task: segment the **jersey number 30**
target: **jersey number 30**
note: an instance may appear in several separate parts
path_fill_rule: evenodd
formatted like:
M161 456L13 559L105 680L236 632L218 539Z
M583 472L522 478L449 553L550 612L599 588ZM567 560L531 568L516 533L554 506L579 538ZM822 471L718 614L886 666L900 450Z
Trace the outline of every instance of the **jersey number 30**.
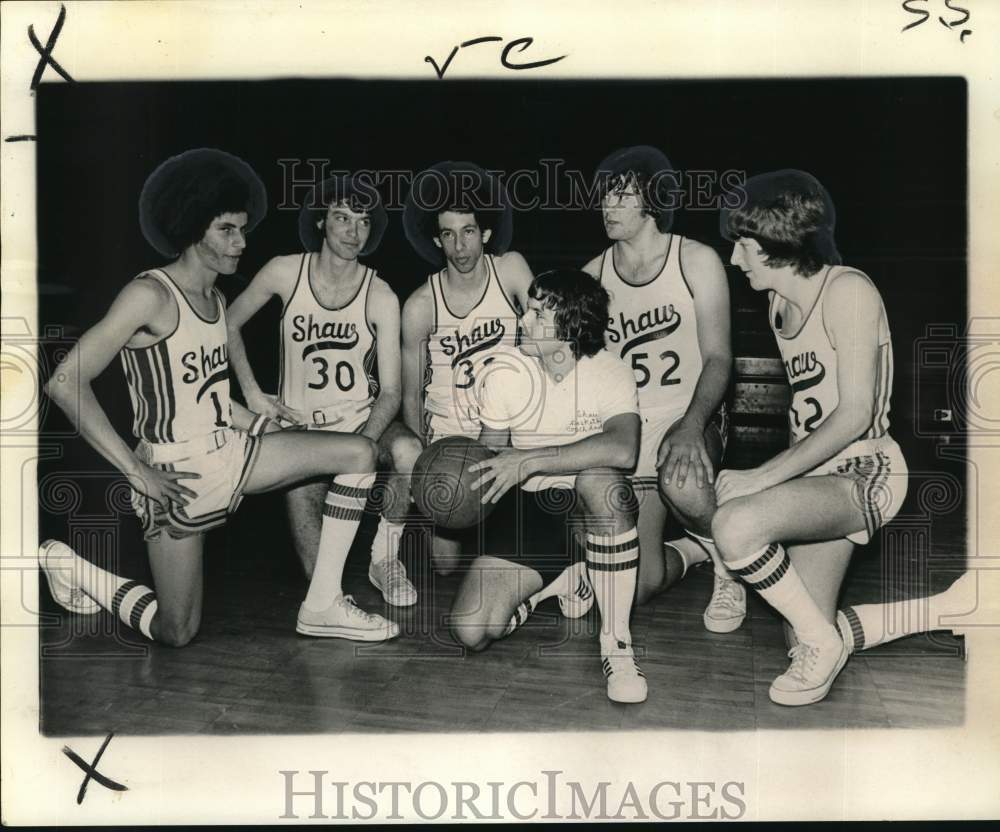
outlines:
M670 378L679 365L679 357L676 352L669 350L660 353L659 360L666 362L666 367L660 378L660 386L675 385L681 383L681 378ZM632 353L632 368L636 376L636 384L638 388L643 388L650 382L651 374L645 362L649 359L649 353Z
M353 388L355 381L355 374L353 366L348 361L339 361L334 368L334 381L339 389L346 392ZM318 390L326 388L330 381L329 364L325 357L314 355L311 360L318 371L318 377L316 381L307 383L309 388Z

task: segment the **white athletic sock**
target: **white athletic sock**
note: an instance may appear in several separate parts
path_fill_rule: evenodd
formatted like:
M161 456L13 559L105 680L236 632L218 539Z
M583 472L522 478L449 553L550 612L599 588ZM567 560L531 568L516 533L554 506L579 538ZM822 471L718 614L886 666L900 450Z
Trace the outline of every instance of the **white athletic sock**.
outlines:
M390 520L381 515L371 549L371 563L378 563L384 560L397 558L401 539L406 523L399 523Z
M309 611L320 612L328 608L335 598L343 593L342 578L346 559L362 517L365 504L375 478L375 473L341 474L334 478L326 497L316 563L304 604Z
M631 645L629 624L636 583L639 558L639 546L637 529L633 527L619 534L592 534L588 532L586 536L586 557L588 573L602 620L602 626L600 638L602 651L615 646L615 641Z
M78 577L79 583L83 590L102 607L118 617L125 624L152 640L150 626L158 607L154 591L134 580L120 577L76 555L74 568Z
M773 543L745 559L729 562L729 567L765 600L788 620L800 641L813 645L824 645L840 639L837 629L825 619L792 565L789 556L781 544Z
M906 636L942 629L950 629L947 617L955 617L971 611L975 603L975 586L963 575L947 590L934 596L924 597L886 604L870 604L850 606L838 611L837 626L845 643L851 651L865 650Z
M708 558L712 560L715 571L718 576L731 580L736 579L724 562L715 545L714 539L697 534L689 530L685 530L685 533L694 540L699 543L706 553Z

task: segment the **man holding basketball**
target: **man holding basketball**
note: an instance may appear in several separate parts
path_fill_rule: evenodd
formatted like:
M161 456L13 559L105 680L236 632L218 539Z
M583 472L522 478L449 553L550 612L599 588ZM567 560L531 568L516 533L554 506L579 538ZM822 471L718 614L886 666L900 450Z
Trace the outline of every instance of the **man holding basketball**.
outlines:
M639 545L631 494L624 474L636 464L640 426L635 382L630 368L603 347L608 308L608 293L581 270L557 270L538 276L530 286L519 351L505 350L485 370L480 397L481 443L500 452L493 458L469 467L482 475L471 487L482 490L482 501L500 504L486 522L487 553L475 559L454 600L451 617L454 636L466 647L478 651L512 631L548 594L566 594L561 581L587 572L596 598L602 621L600 646L609 699L620 702L642 702L647 696L647 683L633 656L629 623L638 567ZM586 528L586 562L567 569L574 538L568 516L576 503L582 511ZM575 616L588 611L581 600Z
M398 635L397 624L357 611L347 620L339 613L348 601L329 592L331 575L353 541L375 465L375 445L369 438L351 435L281 431L230 399L225 303L215 284L218 275L235 273L249 232L266 214L267 197L262 181L246 163L222 151L202 148L169 159L149 176L140 197L140 222L147 241L170 262L164 267L144 271L124 287L102 320L86 331L46 385L46 390L90 444L127 477L133 488L133 504L143 526L155 590L102 569L56 540L42 544L38 557L55 600L72 613L95 614L103 607L148 638L173 646L185 646L199 630L203 597L202 561L205 532L224 523L245 494L285 488L308 477L336 474L329 491L315 573L298 618L299 633L374 641ZM133 408L133 429L139 442L134 452L115 431L92 391L92 382L116 356L120 356Z
M348 175L338 175L319 183L299 214L299 234L305 253L275 257L265 265L231 307L228 324L232 364L251 410L313 430L363 435L378 443L380 464L396 472L421 451L420 444L395 418L400 404L399 301L393 289L358 258L376 250L387 226L387 215L373 183ZM372 547L369 578L390 605L405 606L415 604L418 596L397 555L409 502L408 478L395 473L389 475L382 514ZM281 356L280 387L277 398L262 393L248 360L240 329L273 297L281 300L280 339ZM307 575L312 577L320 534L327 484L313 481L289 490L286 494L289 520L296 549Z
M713 249L696 241L671 233L676 176L669 159L655 147L636 146L614 152L598 166L596 177L602 190L602 217L611 246L584 266L584 270L600 281L611 297L607 347L633 368L638 386L642 423L641 449L632 482L639 505L640 563L637 599L642 604L682 577L690 565L712 558L715 568L713 593L702 619L707 630L727 633L741 626L746 614L746 589L727 572L709 535L715 505L713 483L726 443L726 420L723 402L731 371L729 290L723 265ZM666 543L663 539L668 505L687 535Z
M715 486L719 507L712 524L715 540L729 567L787 620L794 632L790 667L770 686L770 699L782 705L804 705L823 700L850 654L835 625L837 598L855 543L865 543L898 512L907 491L907 467L899 447L889 434L889 408L893 371L893 352L886 312L874 282L857 269L842 266L833 238L835 214L830 194L811 175L797 170L782 170L753 177L746 182L741 207L722 212L722 235L735 242L731 261L745 273L753 290L769 292L769 317L791 386L789 417L792 445L757 469L720 471ZM862 622L853 621L848 628L864 636Z
M441 268L411 294L402 310L403 364L403 415L407 426L425 445L447 436L478 437L480 428L478 395L482 374L503 346L514 347L518 316L525 308L532 274L522 255L508 250L512 233L512 209L499 181L471 162L441 162L416 176L404 209L404 230L411 245L426 260ZM459 546L457 540L435 537L433 555L435 567L446 573L457 565ZM415 457L403 467L410 473Z

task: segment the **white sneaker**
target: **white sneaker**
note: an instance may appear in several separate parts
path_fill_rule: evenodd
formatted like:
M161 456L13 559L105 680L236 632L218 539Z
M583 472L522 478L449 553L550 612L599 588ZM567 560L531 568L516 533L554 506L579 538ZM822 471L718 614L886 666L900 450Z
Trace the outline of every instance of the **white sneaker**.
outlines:
M745 620L747 605L746 587L740 581L715 573L713 591L710 601L703 614L703 621L706 629L715 633L729 633L739 628Z
M828 693L835 679L846 663L850 653L839 636L835 642L822 646L812 645L801 641L788 652L792 661L789 669L772 683L769 692L770 699L775 703L788 706L808 705L822 700Z
M389 621L379 614L368 613L357 607L351 595L338 595L326 610L319 612L308 610L304 605L300 606L296 629L299 634L317 637L338 638L360 641L384 641L399 635L399 628L396 623Z
M587 577L585 563L581 562L570 567L572 571L568 577L572 589L568 592L557 596L561 612L565 618L576 619L586 615L592 607L594 602L594 592Z
M38 551L39 565L46 577L51 595L65 610L82 615L92 615L100 612L101 608L75 581L74 574L76 560L78 556L70 547L60 541L48 540L41 544Z
M607 695L610 700L621 703L640 703L646 700L648 693L647 682L635 659L631 646L619 640L615 649L602 655L602 667L607 680Z
M416 589L407 577L405 567L398 558L393 557L370 563L368 576L371 583L381 592L386 603L400 607L410 606L416 603L417 599Z

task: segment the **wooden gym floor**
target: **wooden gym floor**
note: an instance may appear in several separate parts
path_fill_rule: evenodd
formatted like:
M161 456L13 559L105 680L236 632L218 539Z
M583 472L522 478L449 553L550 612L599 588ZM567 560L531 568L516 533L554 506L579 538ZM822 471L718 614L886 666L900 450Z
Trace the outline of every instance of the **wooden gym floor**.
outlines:
M180 650L149 644L104 614L90 618L59 615L42 581L42 610L52 616L41 631L41 729L46 735L118 734L268 734L299 733L693 729L714 730L947 727L963 723L965 672L961 640L944 633L907 638L852 657L826 700L810 707L784 708L770 703L766 689L787 664L779 619L757 598L752 596L749 619L737 632L719 636L705 631L700 617L712 587L711 570L698 566L678 585L633 614L632 632L651 691L642 705L619 705L608 701L596 649L597 610L576 623L561 618L554 599L543 604L524 628L480 654L462 656L442 624L459 577L432 577L408 537L404 555L421 596L417 606L389 613L404 628L401 637L378 646L301 637L294 632L296 612L306 590L288 543L259 552L251 531L236 529L211 536L203 627L195 642ZM859 603L901 598L898 588L886 585L880 553L859 549L845 584L845 601ZM344 585L364 609L387 611L378 592L367 583L365 557L369 536L362 533L353 549ZM950 554L961 569L963 534L956 526L951 550L941 546L936 527L935 555ZM955 574L931 576L933 591L941 591ZM242 511L260 509L253 498Z

